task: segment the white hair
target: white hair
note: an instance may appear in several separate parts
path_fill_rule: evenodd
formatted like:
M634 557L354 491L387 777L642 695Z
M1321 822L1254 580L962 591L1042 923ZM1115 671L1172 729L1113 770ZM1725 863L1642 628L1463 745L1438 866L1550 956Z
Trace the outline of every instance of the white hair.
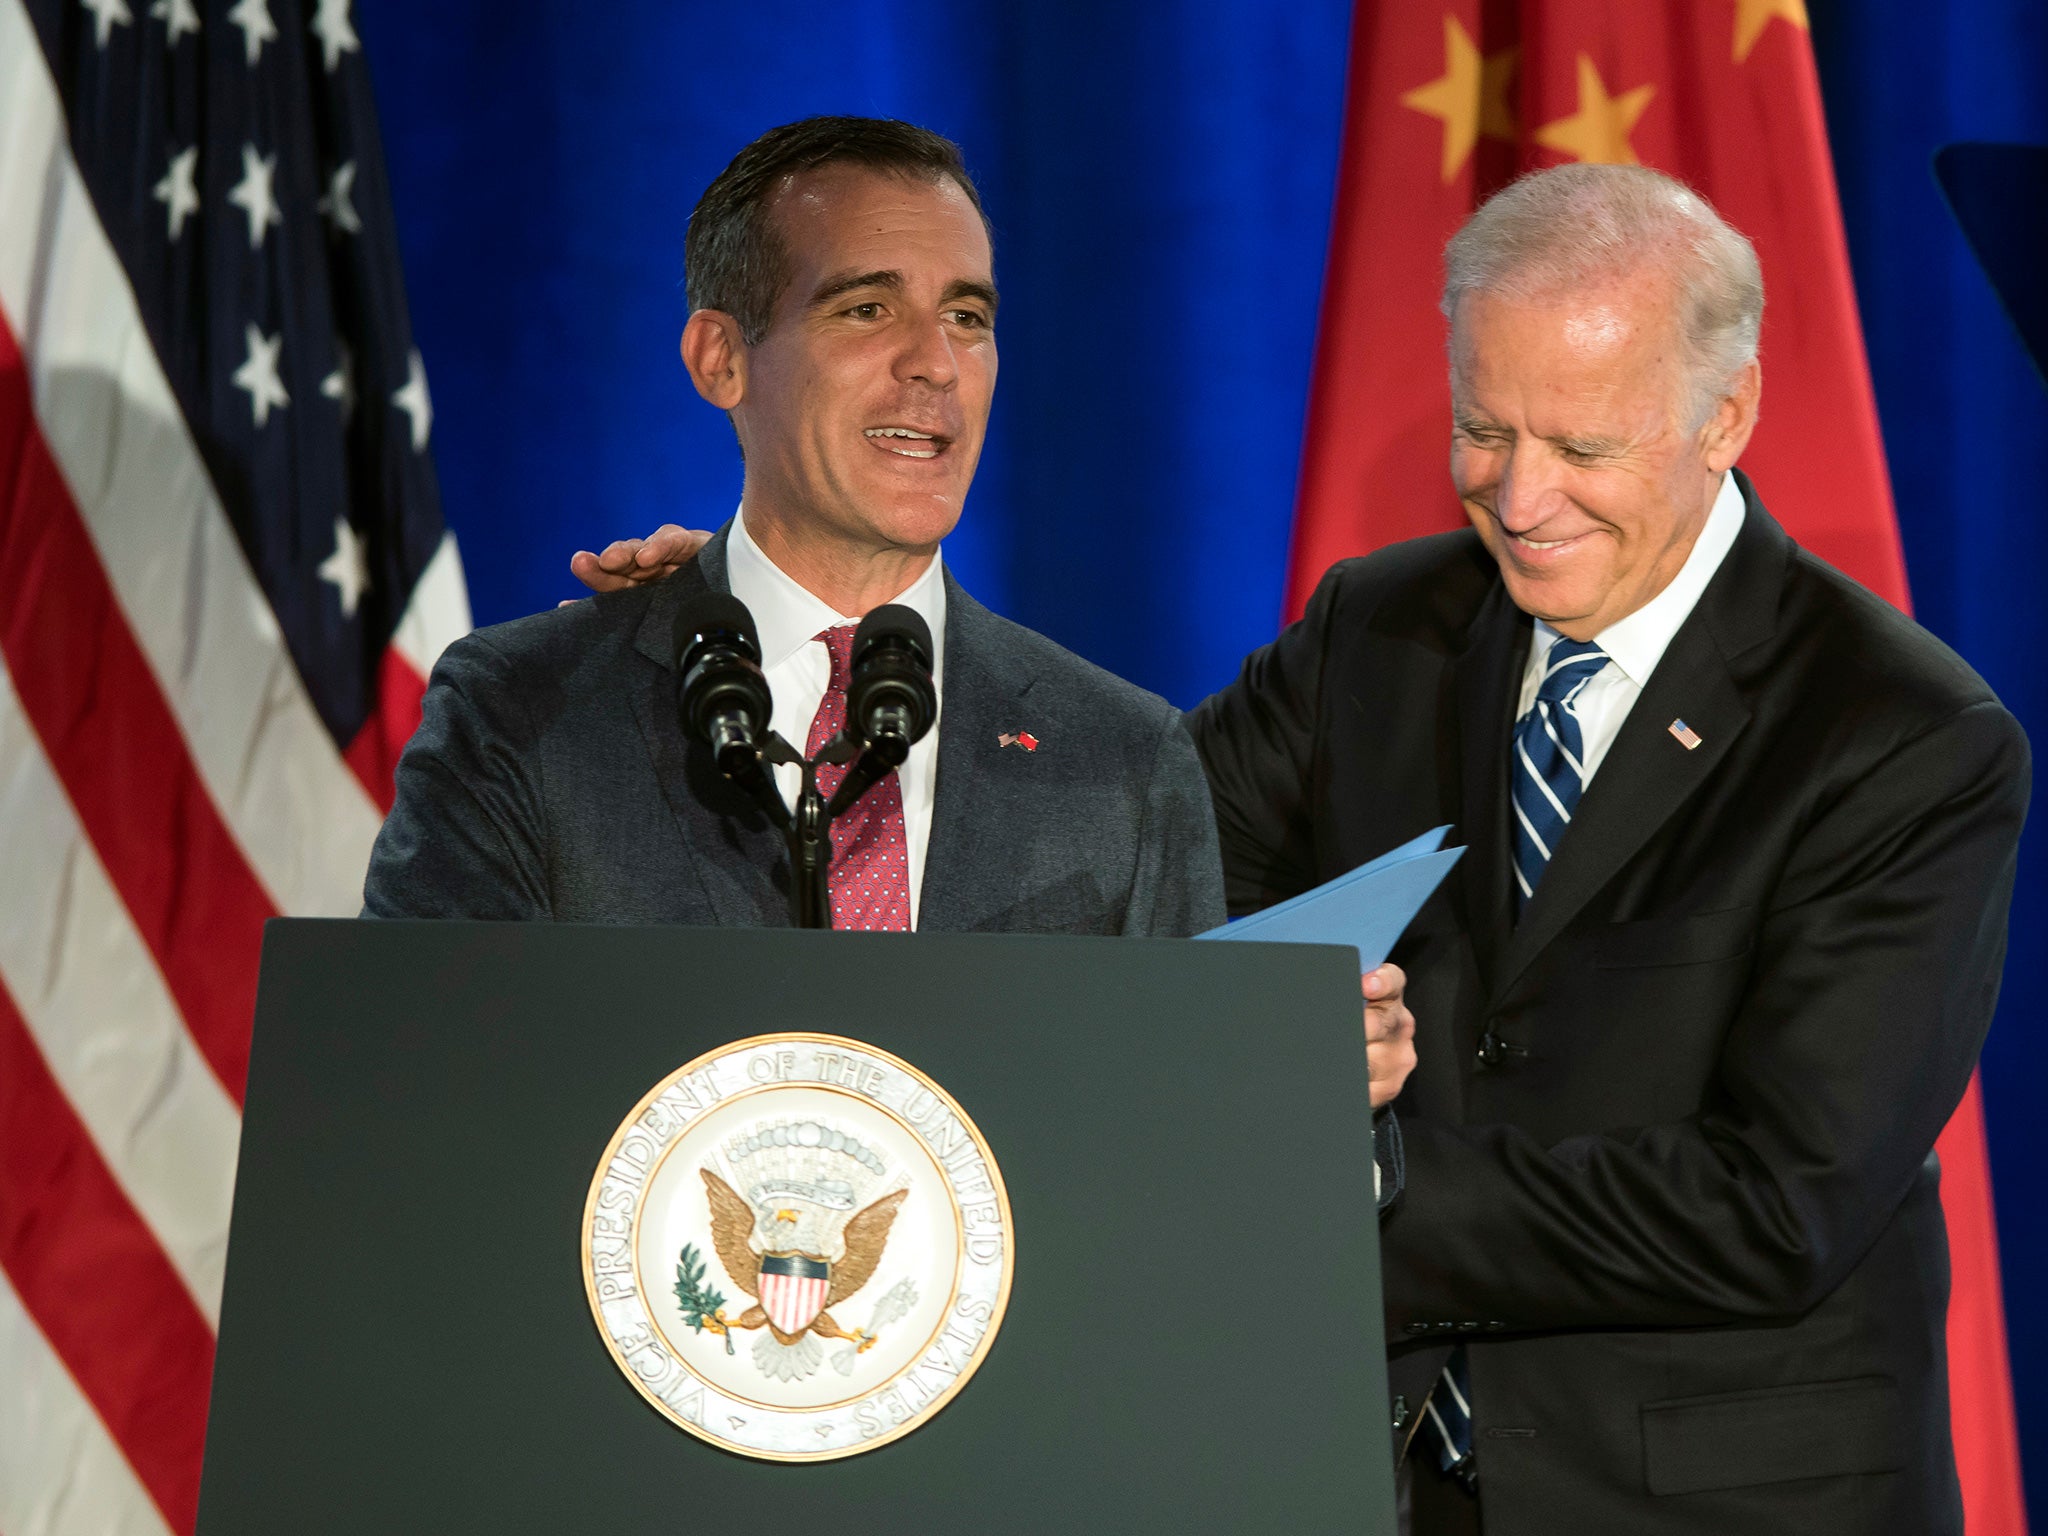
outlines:
M1446 278L1440 307L1451 324L1454 368L1458 311L1465 294L1481 291L1522 303L1584 292L1650 264L1668 268L1676 285L1693 429L1703 424L1757 355L1764 300L1761 272L1754 247L1699 195L1672 177L1644 167L1604 164L1567 164L1523 176L1488 199L1451 239L1446 249Z

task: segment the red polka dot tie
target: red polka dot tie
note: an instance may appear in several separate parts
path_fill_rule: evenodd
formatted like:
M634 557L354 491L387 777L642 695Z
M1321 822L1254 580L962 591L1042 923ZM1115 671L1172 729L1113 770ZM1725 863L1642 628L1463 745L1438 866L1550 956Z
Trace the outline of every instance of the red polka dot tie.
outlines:
M833 856L828 872L833 928L872 931L908 931L910 927L909 882L906 832L899 775L892 769L831 825ZM830 680L810 730L805 753L812 758L845 726L851 651L856 625L830 627L815 638L827 646L831 661ZM819 790L828 803L851 765L827 765L818 770Z

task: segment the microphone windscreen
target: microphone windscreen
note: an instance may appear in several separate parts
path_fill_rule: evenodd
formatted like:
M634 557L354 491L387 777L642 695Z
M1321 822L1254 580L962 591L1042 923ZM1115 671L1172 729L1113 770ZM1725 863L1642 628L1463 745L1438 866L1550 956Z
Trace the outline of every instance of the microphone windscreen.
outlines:
M872 643L880 639L891 638L907 641L913 646L921 664L929 670L933 654L932 639L928 624L918 612L906 605L887 604L870 611L857 627L851 653L857 657Z
M752 615L745 604L730 593L707 589L684 601L676 613L672 637L674 654L679 670L683 668L685 653L699 635L722 632L735 638L751 658L758 661L759 647Z

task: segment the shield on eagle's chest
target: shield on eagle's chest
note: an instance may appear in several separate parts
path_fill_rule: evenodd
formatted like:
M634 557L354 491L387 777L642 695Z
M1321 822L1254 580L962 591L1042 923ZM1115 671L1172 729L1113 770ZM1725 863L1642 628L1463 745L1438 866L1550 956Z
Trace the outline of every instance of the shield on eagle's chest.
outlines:
M810 1325L824 1305L829 1286L829 1264L824 1261L794 1255L763 1257L760 1264L758 1297L775 1328L786 1335L799 1334Z

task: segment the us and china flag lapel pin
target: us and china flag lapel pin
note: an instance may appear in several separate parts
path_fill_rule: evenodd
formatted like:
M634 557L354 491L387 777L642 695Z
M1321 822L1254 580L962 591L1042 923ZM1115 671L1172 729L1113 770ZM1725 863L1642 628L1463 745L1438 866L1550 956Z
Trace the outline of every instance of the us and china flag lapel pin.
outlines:
M998 735L998 743L1001 748L1020 746L1027 752L1035 752L1039 744L1037 738L1028 732L1019 731L1017 732L1003 732Z

